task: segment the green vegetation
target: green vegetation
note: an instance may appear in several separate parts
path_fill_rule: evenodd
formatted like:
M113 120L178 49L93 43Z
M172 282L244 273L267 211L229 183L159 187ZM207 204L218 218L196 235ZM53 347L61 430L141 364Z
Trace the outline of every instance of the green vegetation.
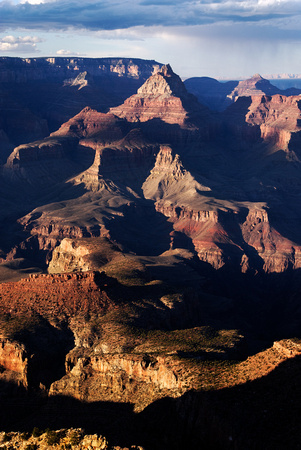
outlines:
M145 266L134 258L120 254L111 261L102 267L102 268L108 276L115 278L122 284L126 286L144 286L147 281L149 281L149 275Z
M36 437L40 437L44 432L37 427L34 427L32 432L32 436L36 438Z
M45 433L46 433L46 442L48 445L52 445L57 444L60 442L61 438L62 437L60 433L53 430L47 429Z
M5 314L0 316L0 332L8 338L17 340L22 334L27 333L33 333L41 324L41 319L39 315L33 312L27 315L17 316L12 316L9 314Z
M28 440L30 438L31 434L28 432L22 432L20 436L22 440Z
M70 450L79 444L82 440L84 436L84 431L81 429L63 429L55 431L48 428L46 430L42 430L37 427L34 427L32 433L28 432L17 433L17 432L4 433L1 443L1 449L6 450L12 450L15 448L21 448L25 450L36 450L41 447L50 448L53 446L62 450ZM31 438L32 437L37 441L35 442L24 443L21 442ZM7 445L2 445L7 442ZM62 441L63 438L66 442Z
M38 445L34 443L30 444L28 444L25 448L25 450L36 450L38 449Z
M11 436L10 434L6 433L4 433L4 435L2 439L2 441L3 443L8 442L10 441L12 437Z
M82 439L82 434L77 430L73 430L69 435L69 440L71 445L78 445Z
M236 330L215 330L213 327L206 326L187 329L170 331L156 330L152 330L148 332L144 343L135 350L142 351L168 353L188 354L192 356L202 353L206 353L206 359L211 352L216 355L224 353L226 350L231 348L233 344L239 341L240 337Z

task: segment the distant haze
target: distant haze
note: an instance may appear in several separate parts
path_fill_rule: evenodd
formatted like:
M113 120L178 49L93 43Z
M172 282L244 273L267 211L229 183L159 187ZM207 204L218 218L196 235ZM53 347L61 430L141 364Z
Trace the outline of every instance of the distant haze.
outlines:
M281 89L285 89L293 87L296 88L301 88L301 79L299 78L295 78L297 79L269 79L271 83Z
M271 84L279 88L284 90L290 88L296 88L301 89L301 76L296 75L289 78L281 77L281 75L263 75L263 78L269 80ZM221 77L217 77L218 81L222 82L226 82L230 80L230 79L228 78ZM235 77L237 78L232 78L231 80L235 79L239 81L247 78L243 77Z

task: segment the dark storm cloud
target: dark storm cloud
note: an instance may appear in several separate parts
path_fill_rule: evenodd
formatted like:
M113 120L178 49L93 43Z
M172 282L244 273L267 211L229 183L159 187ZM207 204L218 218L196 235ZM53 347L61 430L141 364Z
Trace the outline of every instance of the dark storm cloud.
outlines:
M17 28L48 30L63 30L71 27L92 30L105 30L124 29L139 26L181 26L211 24L220 21L245 22L271 21L274 19L287 18L296 13L296 9L300 10L300 5L296 1L246 0L213 0L193 1L171 0L149 0L91 1L84 2L78 1L57 0L38 4L24 3L14 4L7 1L0 1L0 29Z

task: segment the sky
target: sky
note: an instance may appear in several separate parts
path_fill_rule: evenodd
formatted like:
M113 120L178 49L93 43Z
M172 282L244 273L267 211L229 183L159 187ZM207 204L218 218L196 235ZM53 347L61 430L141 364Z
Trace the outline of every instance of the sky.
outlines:
M301 74L301 0L129 0L0 0L0 56L37 57L54 56L103 57L119 57L151 59L163 63L169 63L175 72L183 78L195 76L208 76L216 78L247 78L258 72L262 75L273 74Z

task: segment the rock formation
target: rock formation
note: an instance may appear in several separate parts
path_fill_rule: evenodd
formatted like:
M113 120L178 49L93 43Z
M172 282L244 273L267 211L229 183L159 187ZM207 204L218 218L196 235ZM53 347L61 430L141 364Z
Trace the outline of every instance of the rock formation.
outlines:
M226 266L228 261L245 271L258 270L281 272L290 267L299 268L299 240L289 235L282 236L279 230L284 219L274 220L274 201L272 197L278 189L280 197L288 190L286 179L294 180L294 186L298 186L297 170L300 114L298 97L256 95L252 97L241 96L221 117L221 123L211 117L186 90L180 79L169 66L164 66L160 71L150 77L134 96L107 114L98 112L88 107L64 124L47 139L18 147L10 154L3 174L13 182L46 187L50 181L61 184L62 195L71 198L47 207L39 205L18 220L27 236L9 254L8 259L34 254L38 248L47 255L46 262L50 262L52 249L64 238L107 236L121 236L123 226L132 220L133 211L137 211L137 201L144 205L143 199L153 200L157 212L168 219L181 241L186 236L201 260L217 269ZM285 171L279 177L276 165L282 151L287 162ZM265 215L265 220L258 219L261 224L255 227L250 218L259 213ZM163 250L175 245L174 238L170 235ZM245 85L251 87L263 82L256 77ZM236 167L236 151L240 151L240 174ZM134 238L129 235L125 240L127 246L131 247ZM162 138L170 138L171 145L159 144ZM275 170L269 170L263 175L262 169L272 164ZM224 143L229 149L226 157L223 149ZM246 149L252 146L252 158ZM231 200L224 198L225 189ZM213 156L211 148L215 144ZM272 225L267 217L272 217ZM76 193L80 187L81 195ZM205 120L200 124L201 116ZM76 210L81 207L81 214Z
M64 83L65 86L76 86L78 89L79 90L84 88L93 86L93 78L87 71L83 71L85 72L82 72L73 79L65 80Z
M107 281L105 276L96 272L87 272L85 273L63 274L53 275L49 274L35 275L20 281L16 284L4 283L1 284L1 308L2 314L11 313L26 313L26 311L34 310L38 313L50 317L58 317L61 315L66 315L70 317L78 312L99 312L102 308L106 309L108 306L108 299L106 293L100 288L107 286ZM77 298L73 297L75 289L77 293Z
M117 140L123 136L123 130L126 129L126 124L121 120L120 120L112 114L107 114L101 113L88 107L86 107L78 114L62 125L58 131L52 133L52 136L59 136L74 137L85 140L85 145L93 146L93 142L101 143L103 145L108 144Z
M126 100L123 105L115 108L111 108L111 112L119 117L124 118L129 122L145 122L157 119L165 123L173 125L185 126L192 125L191 121L198 115L206 115L206 109L200 105L192 95L187 92L185 87L179 76L174 73L169 64L162 67L160 71L153 75L138 89L137 93Z
M283 90L275 86L268 80L264 78L259 74L255 74L254 76L248 79L240 81L232 81L220 82L212 78L206 77L195 77L185 80L185 85L188 91L194 94L200 102L215 111L223 111L232 103L241 97L258 96L256 95L263 96L263 95L270 96L279 94L285 96L300 95L300 89L295 88L291 88Z
M0 152L1 164L5 163L6 159L14 146L32 141L32 140L44 138L49 135L49 129L46 120L33 113L29 108L24 105L20 99L11 97L5 88L1 87L0 92Z
M234 95L239 97L222 113L213 114L188 93L181 80L168 65L158 69L151 65L151 76L141 87L140 65L111 62L111 68L105 64L100 71L110 73L113 80L140 80L138 91L127 99L100 109L87 104L71 116L47 137L16 144L1 169L0 200L0 384L17 390L22 404L22 392L28 392L34 403L36 395L48 420L54 420L51 405L73 403L77 412L84 405L98 409L130 408L133 427L149 413L152 421L163 403L171 401L173 414L182 404L186 414L190 399L208 392L208 399L242 387L249 377L256 384L286 363L291 367L299 356L299 342L288 338L301 333L299 272L301 264L300 204L300 97L264 91L269 87L259 76L239 85ZM85 99L96 98L98 72L94 60L42 60L19 62L17 90L41 65L45 64L54 84L59 61L67 81L60 89L68 97L72 90L78 108ZM6 152L12 144L8 131L0 120L0 144ZM194 432L190 447L198 447L201 441ZM5 280L15 267L17 283ZM149 448L163 448L155 445L147 431ZM196 415L200 412L199 405L190 405ZM36 78L45 76L37 70ZM36 102L34 112L40 108Z
M88 448L92 448L104 450L112 449L113 450L126 450L125 447L110 445L106 437L96 434L86 434L84 429L78 428L51 430L48 428L46 431L35 428L32 433L26 432L11 432L7 433L3 432L0 434L1 442L6 443L4 448L8 445L13 446L13 448L22 448L49 449L55 449L59 445L64 448L66 447L75 448L79 450L83 450ZM131 449L136 450L143 450L143 446L131 445Z
M52 131L57 130L61 124L67 121L87 106L106 112L110 106L116 106L121 103L129 96L135 93L147 78L159 70L162 65L154 61L124 58L68 58L59 57L51 58L14 58L0 57L0 81L1 85L0 118L0 127L8 136L11 141L10 150L14 146L25 143L45 137ZM9 155L5 153L3 159Z
M281 91L277 87L272 85L269 81L261 77L260 74L256 74L249 79L241 81L238 84L228 96L228 98L235 101L238 97L245 96L268 95L274 95L279 93Z
M154 61L149 61L138 59L120 58L83 58L71 57L31 58L14 58L0 57L1 76L0 83L22 83L30 81L54 79L65 79L72 74L78 76L79 72L87 71L93 76L101 76L107 74L115 74L120 77L142 78L146 79L159 69L161 64Z

